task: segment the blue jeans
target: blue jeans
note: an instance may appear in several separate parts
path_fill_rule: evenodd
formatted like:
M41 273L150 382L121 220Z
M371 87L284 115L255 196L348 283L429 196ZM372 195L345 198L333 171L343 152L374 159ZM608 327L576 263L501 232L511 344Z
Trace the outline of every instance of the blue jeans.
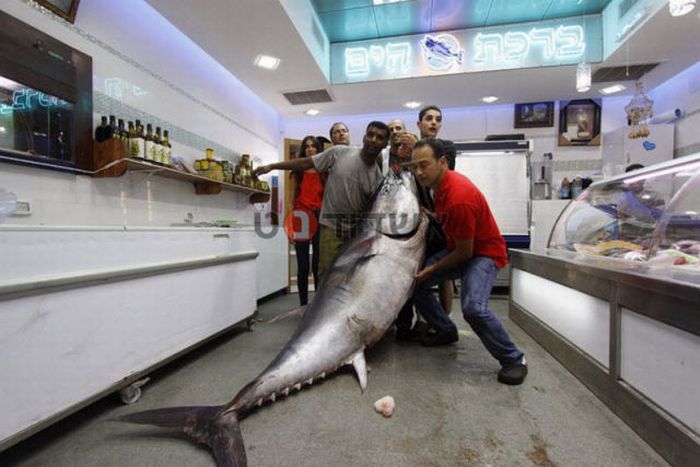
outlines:
M524 355L512 341L497 316L488 310L488 300L498 269L491 257L475 256L468 261L450 269L437 272L416 286L413 297L416 308L430 325L438 332L453 333L457 332L456 326L448 316L430 288L449 279L461 279L460 301L464 318L493 357L503 365L517 363ZM449 250L443 250L426 259L426 267L436 263L448 254Z

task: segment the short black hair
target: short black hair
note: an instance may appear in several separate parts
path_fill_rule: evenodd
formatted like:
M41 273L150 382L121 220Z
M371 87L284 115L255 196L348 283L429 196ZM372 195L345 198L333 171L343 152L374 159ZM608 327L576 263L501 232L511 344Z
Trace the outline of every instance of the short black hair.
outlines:
M444 156L444 146L440 140L436 138L432 137L428 137L420 140L414 145L414 150L427 146L431 148L433 152L433 157L437 160Z
M349 132L349 130L346 124L342 122L337 122L333 123L329 130L329 135L332 141L332 133L334 128L338 125L343 125Z
M389 139L390 135L390 130L389 126L385 123L380 121L371 121L368 125L366 129L366 133L368 132L370 128L375 127L373 128L378 128L382 130L386 133L387 140Z
M333 142L324 136L319 136L321 135L315 137L320 142L322 146L326 144L333 144L331 143Z
M434 110L440 113L441 117L442 116L442 112L440 108L435 105L430 105L421 109L419 113L419 117L418 121L422 121L423 118L426 113L430 110Z

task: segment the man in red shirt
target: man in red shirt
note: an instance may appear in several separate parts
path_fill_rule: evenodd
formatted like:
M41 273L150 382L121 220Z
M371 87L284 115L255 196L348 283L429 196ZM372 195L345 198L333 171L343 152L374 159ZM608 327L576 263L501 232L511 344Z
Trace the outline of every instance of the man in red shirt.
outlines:
M461 278L460 300L464 317L492 356L498 360L502 367L498 374L498 381L507 384L520 385L528 374L524 355L512 341L496 315L488 310L488 299L498 270L508 262L505 244L484 196L467 177L448 169L443 146L436 138L424 138L415 145L412 156L414 173L420 184L435 191L434 210L447 238L447 248L429 257L424 267L416 276L417 283L413 298L416 308L436 332L425 337L422 342L427 346L450 344L458 340L457 328L438 301L432 291L432 287L448 279Z

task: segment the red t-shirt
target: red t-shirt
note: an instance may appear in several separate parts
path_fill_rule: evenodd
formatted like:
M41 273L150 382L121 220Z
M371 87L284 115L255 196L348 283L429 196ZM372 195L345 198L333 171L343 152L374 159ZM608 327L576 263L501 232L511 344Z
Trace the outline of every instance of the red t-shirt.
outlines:
M508 261L505 242L500 232L485 198L476 186L465 176L457 172L447 170L441 185L435 194L434 203L435 212L440 220L447 239L447 248L452 251L455 247L455 240L468 240L473 239L473 256L486 256L492 258L498 268L504 267Z
M320 209L322 205L324 187L319 173L313 170L303 172L304 173L300 189L298 195L295 200L294 205L294 210L303 210L314 211Z

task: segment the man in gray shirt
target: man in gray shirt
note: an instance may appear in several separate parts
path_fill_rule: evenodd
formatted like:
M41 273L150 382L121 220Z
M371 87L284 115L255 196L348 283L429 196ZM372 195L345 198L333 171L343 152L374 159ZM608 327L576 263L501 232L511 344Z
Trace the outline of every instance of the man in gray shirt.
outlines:
M325 186L320 221L320 257L318 274L321 277L336 255L343 243L350 238L359 216L367 206L368 201L381 180L382 174L377 161L382 149L388 144L390 130L384 122L374 121L367 126L362 148L347 146L335 146L310 158L301 158L284 161L258 167L254 171L254 175L263 174L275 169L304 171L310 169L315 169L319 172L329 174Z

